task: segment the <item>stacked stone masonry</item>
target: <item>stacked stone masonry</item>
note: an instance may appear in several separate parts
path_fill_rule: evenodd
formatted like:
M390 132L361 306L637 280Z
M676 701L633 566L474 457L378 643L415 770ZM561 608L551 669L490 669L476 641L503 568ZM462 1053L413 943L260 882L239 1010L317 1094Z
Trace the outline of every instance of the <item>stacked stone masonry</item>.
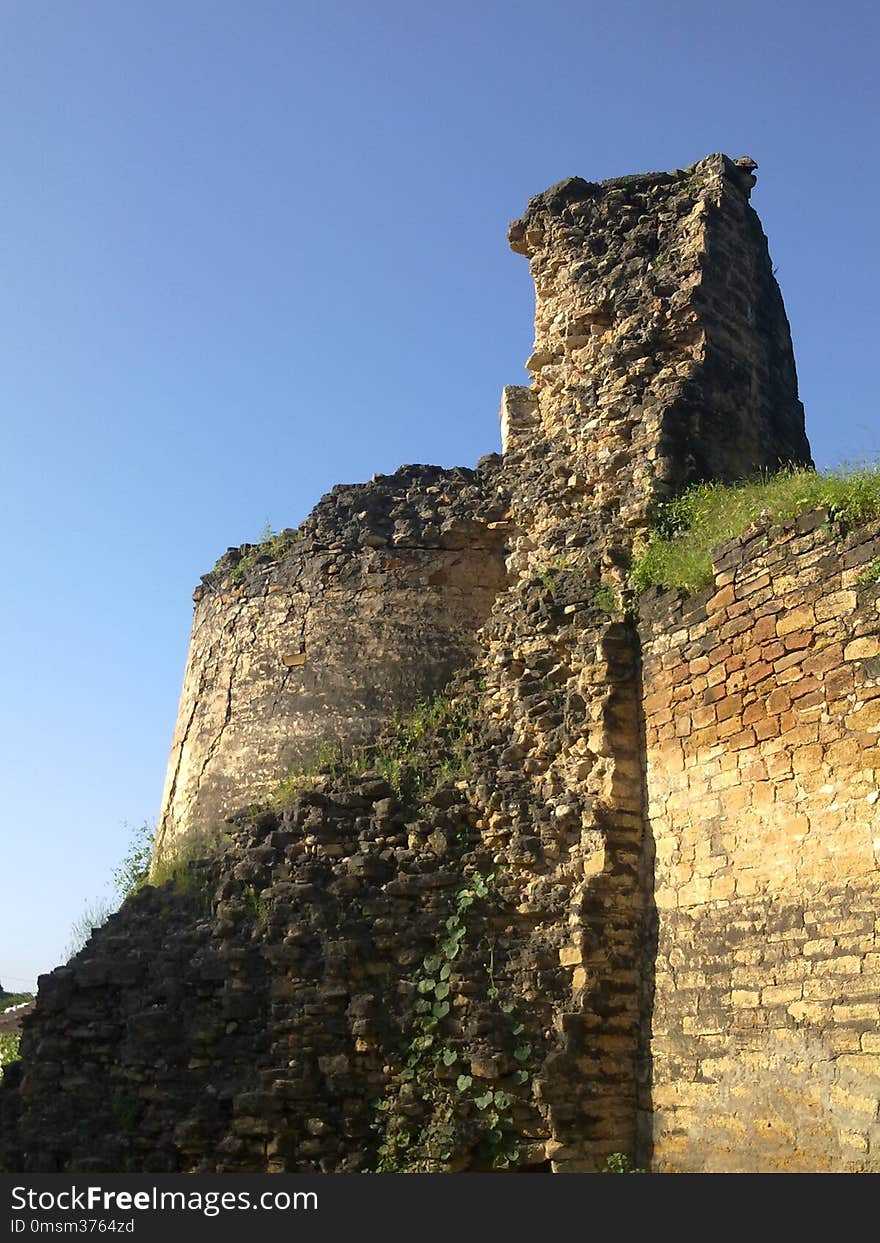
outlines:
M880 592L865 574L880 553L880 528L868 527L839 540L826 529L826 514L817 511L776 530L760 530L721 552L713 592L687 601L658 598L642 606L649 823L655 852L654 895L659 924L652 1027L650 1107L657 1169L803 1170L876 1169L880 1158L880 816Z
M168 773L157 859L225 829L224 852L185 871L184 882L138 893L70 964L43 979L35 1014L25 1023L24 1058L0 1092L0 1163L11 1169L302 1170L598 1170L615 1151L657 1170L880 1169L876 915L880 617L867 570L880 550L875 528L842 533L811 514L781 529L753 531L719 552L714 588L696 599L652 592L625 614L628 569L654 504L697 479L735 480L786 463L810 465L787 320L759 221L750 204L754 164L715 154L688 169L592 183L575 177L536 197L510 231L512 249L528 256L537 291L531 386L503 390L502 457L486 457L474 471L413 467L328 494L297 532L226 554L197 590L193 637ZM379 771L314 776L284 805L259 805L288 773L318 761L322 745L379 742L389 720L442 688L448 717L421 742L422 783L394 791Z

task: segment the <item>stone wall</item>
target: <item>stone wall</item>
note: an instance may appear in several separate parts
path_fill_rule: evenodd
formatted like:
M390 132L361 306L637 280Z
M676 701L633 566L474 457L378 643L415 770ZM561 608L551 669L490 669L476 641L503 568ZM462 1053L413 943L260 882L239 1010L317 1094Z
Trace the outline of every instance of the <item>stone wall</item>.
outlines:
M378 774L318 779L287 808L239 816L224 855L188 869L186 882L137 894L68 966L41 980L37 1011L25 1022L23 1062L0 1093L0 1166L15 1170L351 1171L381 1168L392 1136L408 1138L396 1168L487 1170L500 1155L520 1170L591 1171L620 1150L659 1171L878 1169L878 777L880 773L880 588L864 572L880 553L880 525L837 537L812 513L782 527L755 531L719 552L714 588L693 599L653 592L642 602L642 694L635 631L579 595L571 579L519 588L520 611L494 612L483 662L453 680L449 695L466 730L459 774L403 801ZM423 979L433 1008L443 955L451 955L431 1053L411 1070ZM451 950L443 948L460 896L479 877L488 878ZM482 1104L490 1093L504 1104L500 1127ZM440 733L424 745L438 763L448 739Z
M328 746L360 744L374 737L383 722L443 687L456 669L473 659L478 631L504 582L505 503L499 489L496 459L488 457L477 471L408 466L367 485L334 488L299 530L257 549L230 550L197 590L191 642L164 791L157 849L160 854L183 834L215 830L233 810L265 797L291 771L311 765Z
M409 833L392 787L374 775L339 787L324 779L283 812L242 818L220 858L188 866L181 882L139 891L68 965L41 979L38 1015L24 1027L24 1061L12 1068L0 1100L0 1169L45 1171L322 1172L376 1168L379 1139L375 1103L398 1072L415 999L408 973L435 945L455 889L481 859L473 855L473 814L456 791ZM465 1163L478 1160L480 1112L472 1107L459 1153ZM455 1013L464 1020L480 998L463 996ZM484 1017L480 1045L484 1050L493 1033ZM470 1061L446 1071L452 1081Z
M880 528L873 526L839 538L824 525L824 513L812 513L779 528L757 530L719 551L714 587L698 598L657 597L643 605L642 618L649 816L656 858L653 891L659 923L650 1054L652 1085L644 1108L652 1115L655 1168L678 1170L877 1170L880 1157L880 940L877 933L880 904L880 597L877 584L859 580L880 552Z
M598 184L572 179L535 198L508 234L514 250L528 255L536 287L535 348L529 363L534 386L506 388L502 401L503 473L510 500L510 585L496 602L475 667L482 687L480 714L498 731L498 760L478 786L482 831L520 897L517 908L535 920L533 947L546 942L547 928L568 929L557 953L570 975L570 992L546 1020L559 1041L542 1089L551 1129L548 1152L558 1172L600 1169L609 1152L637 1149L639 1048L648 1001L640 986L652 906L644 869L646 819L637 642L619 610L633 543L644 527L651 500L691 479L713 474L733 478L786 460L809 461L788 328L760 225L748 203L752 174L719 155L675 174L653 174Z

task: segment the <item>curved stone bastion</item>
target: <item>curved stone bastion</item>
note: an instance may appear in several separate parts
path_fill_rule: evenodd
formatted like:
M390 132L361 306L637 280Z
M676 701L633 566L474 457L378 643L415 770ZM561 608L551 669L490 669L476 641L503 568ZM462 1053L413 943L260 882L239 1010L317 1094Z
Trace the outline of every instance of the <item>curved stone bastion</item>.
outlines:
M191 641L163 798L156 855L184 834L215 831L233 810L266 796L288 773L315 763L329 747L367 742L389 718L442 688L455 670L474 657L476 636L505 580L505 499L498 489L497 459L489 455L476 470L410 466L362 485L338 486L323 499L299 530L286 532L262 545L230 549L193 595L196 602Z

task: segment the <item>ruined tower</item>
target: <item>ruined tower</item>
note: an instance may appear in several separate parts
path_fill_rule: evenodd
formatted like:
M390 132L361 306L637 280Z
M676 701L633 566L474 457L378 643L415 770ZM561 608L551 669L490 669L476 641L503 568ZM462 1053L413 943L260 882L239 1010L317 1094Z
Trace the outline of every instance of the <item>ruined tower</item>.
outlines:
M256 549L231 550L197 590L191 643L160 817L159 850L184 833L207 831L227 814L265 795L290 772L313 762L323 747L364 742L392 715L441 687L478 652L476 635L507 579L504 562L516 574L533 559L541 566L577 546L591 550L591 575L621 586L635 536L644 529L650 503L696 479L733 479L809 459L787 321L758 219L747 201L755 177L720 154L682 171L621 178L597 185L574 177L536 197L510 231L511 247L529 258L536 290L533 386L505 388L501 408L503 464L487 459L476 472L410 467L366 485L334 488L297 532ZM505 508L511 495L516 509L512 525Z
M504 582L502 500L499 494L497 462L490 457L476 470L410 466L365 485L338 486L322 500L301 527L254 548L230 549L196 591L192 634L163 797L157 842L160 855L186 834L209 835L232 812L267 795L281 780L334 750L371 740L383 722L443 687L453 672L475 656L477 633Z

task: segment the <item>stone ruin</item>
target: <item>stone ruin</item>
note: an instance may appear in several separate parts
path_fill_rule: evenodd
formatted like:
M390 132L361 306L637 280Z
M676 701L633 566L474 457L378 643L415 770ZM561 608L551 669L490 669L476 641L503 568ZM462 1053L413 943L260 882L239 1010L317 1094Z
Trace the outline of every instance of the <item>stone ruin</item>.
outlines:
M656 1171L880 1170L880 1084L877 789L880 772L880 598L865 570L880 553L877 524L837 533L815 512L775 527L765 523L717 551L714 584L698 595L652 590L633 600L627 573L656 503L701 480L733 481L810 460L786 314L751 196L755 163L714 154L686 169L593 183L574 177L535 197L509 231L512 250L528 258L537 291L531 386L503 390L502 452L459 471L412 465L363 485L334 488L301 527L261 546L230 550L197 589L192 639L163 802L155 867L179 863L176 880L135 893L70 963L41 978L36 1013L24 1023L23 1057L0 1089L0 1169L216 1172L595 1171L615 1152ZM362 758L321 765L329 746Z

